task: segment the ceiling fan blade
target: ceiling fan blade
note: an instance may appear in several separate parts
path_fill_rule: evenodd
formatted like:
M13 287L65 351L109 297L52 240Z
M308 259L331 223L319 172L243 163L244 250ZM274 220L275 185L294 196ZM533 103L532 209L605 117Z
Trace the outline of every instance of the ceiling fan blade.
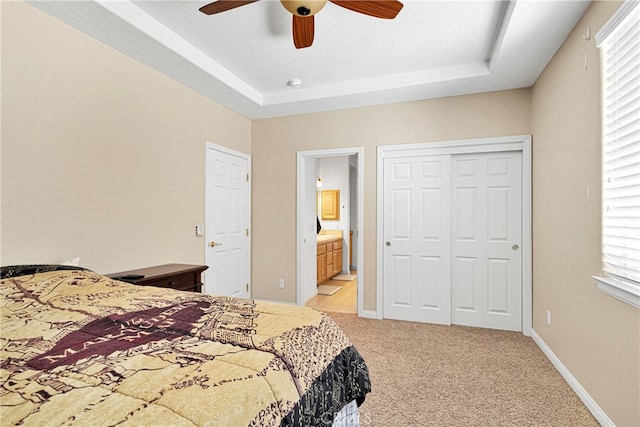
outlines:
M337 5L356 12L379 18L394 19L403 7L403 5L400 1L394 0L328 0Z
M293 38L294 44L297 49L305 48L311 46L313 42L314 38L314 16L301 17L293 14Z
M199 9L202 13L209 15L215 14L229 10L255 2L260 0L247 0L243 1L229 0L218 0L204 6Z

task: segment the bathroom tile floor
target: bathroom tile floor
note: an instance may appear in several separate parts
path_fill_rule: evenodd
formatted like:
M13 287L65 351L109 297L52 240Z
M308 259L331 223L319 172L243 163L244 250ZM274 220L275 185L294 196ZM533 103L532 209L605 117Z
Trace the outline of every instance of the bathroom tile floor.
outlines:
M307 301L305 305L321 311L326 311L348 313L357 313L357 278L351 281L327 280L321 284L340 286L343 288L330 296L324 295L318 295Z

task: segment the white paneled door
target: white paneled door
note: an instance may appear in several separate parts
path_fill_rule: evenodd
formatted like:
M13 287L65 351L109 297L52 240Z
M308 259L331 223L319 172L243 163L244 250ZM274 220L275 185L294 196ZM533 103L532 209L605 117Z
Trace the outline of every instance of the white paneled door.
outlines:
M500 153L452 155L452 324L518 331L521 330L522 266L520 245L522 241L521 152L505 152Z
M450 261L450 216L446 214L450 203L450 156L422 156L416 157L384 160L384 308L385 317L404 320L411 320L431 323L450 324Z
M249 161L246 157L219 150L209 146L207 150L206 162L207 174L207 194L206 261L209 268L206 273L206 293L218 295L249 298L249 252L250 247L249 234L249 205L250 189L248 172L249 168Z
M492 153L441 155L430 155L396 158L385 158L383 162L384 234L384 317L441 324L454 324L520 331L522 327L521 318L522 293L521 226L522 216L521 153L517 151Z

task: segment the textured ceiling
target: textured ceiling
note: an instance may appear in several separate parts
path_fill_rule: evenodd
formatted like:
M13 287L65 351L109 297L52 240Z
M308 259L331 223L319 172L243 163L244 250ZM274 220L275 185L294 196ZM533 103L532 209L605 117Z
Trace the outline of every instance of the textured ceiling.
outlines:
M291 16L276 0L264 0L208 17L197 10L208 1L88 1L35 1L29 3L175 79L221 104L251 119L508 89L531 86L589 5L587 1L548 0L544 1L403 1L404 7L394 20L379 19L357 13L329 3L315 17L315 40L311 47L297 50L292 43ZM299 88L289 87L286 82L293 78L303 81Z

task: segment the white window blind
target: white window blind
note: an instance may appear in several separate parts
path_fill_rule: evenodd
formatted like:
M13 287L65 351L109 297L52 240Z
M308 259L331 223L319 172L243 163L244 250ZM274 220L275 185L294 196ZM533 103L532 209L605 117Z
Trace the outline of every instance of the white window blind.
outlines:
M603 263L605 273L631 282L626 285L640 285L640 8L637 1L627 1L596 36L596 43L601 49L602 61L603 103L603 221L602 225Z

